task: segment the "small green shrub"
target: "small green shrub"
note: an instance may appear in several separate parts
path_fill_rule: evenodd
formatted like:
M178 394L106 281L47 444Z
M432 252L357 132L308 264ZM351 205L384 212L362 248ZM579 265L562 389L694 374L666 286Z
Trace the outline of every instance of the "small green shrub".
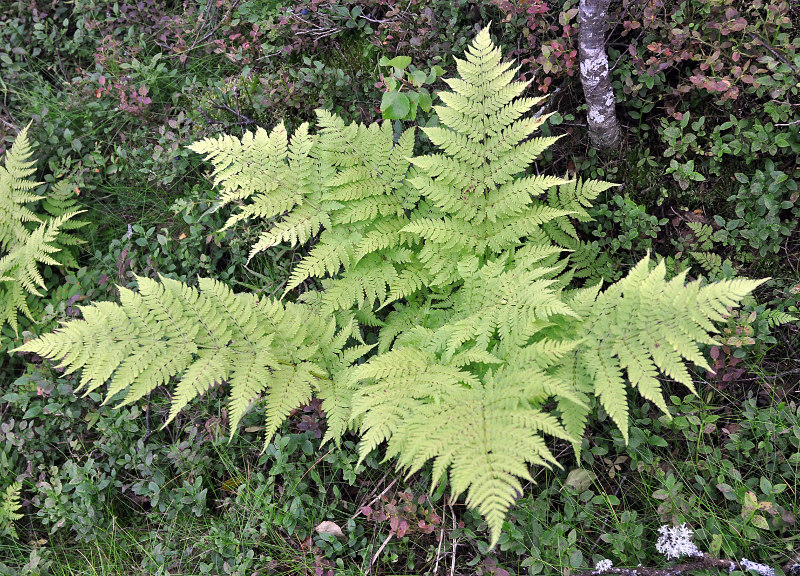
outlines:
M719 238L724 242L745 243L762 257L772 254L776 254L783 248L784 242L792 233L796 226L797 217L800 213L798 185L791 175L777 169L771 160L765 160L764 170L758 170L750 177L742 173L737 173L736 178L741 185L738 192L727 200L735 205L736 219L727 220L720 219L716 221L726 233Z

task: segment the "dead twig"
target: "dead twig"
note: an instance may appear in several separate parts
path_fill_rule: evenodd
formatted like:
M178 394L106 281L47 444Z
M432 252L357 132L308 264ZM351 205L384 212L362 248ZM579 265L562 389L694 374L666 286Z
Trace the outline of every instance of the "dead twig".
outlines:
M445 516L446 512L443 512L442 524L441 526L438 546L437 548L436 559L434 568L433 572L433 576L436 576L438 573L439 564L441 556L441 551L444 538L444 524Z
M355 514L349 519L352 520L360 513L361 509L366 506L370 506L379 499L398 482L396 477L392 482L388 485L376 496L366 504L362 505L357 509ZM385 474L381 481L386 478Z
M451 556L451 563L450 576L454 576L455 572L456 558L456 551L458 544L459 540L457 538L453 540ZM449 497L447 497L446 502L447 506L450 510L452 522L453 530L455 530L457 526L454 512Z
M389 535L383 542L376 553L371 560L369 567L367 571L367 575L372 573L372 567L374 563L385 547L394 535L391 531Z

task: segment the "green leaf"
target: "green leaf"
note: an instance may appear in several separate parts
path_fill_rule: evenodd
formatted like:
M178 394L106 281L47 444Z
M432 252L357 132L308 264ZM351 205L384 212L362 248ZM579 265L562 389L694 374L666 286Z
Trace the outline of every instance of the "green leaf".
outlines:
M407 74L412 84L418 87L426 83L427 76L422 70L416 70Z
M769 530L769 526L766 519L761 515L754 515L751 520L752 525L758 528L765 530Z
M428 90L424 88L420 88L419 93L418 104L421 109L425 112L429 112L432 107L432 98Z
M577 468L570 471L564 484L572 487L579 492L583 492L593 485L593 483L596 478L596 474L592 471L581 468Z
M379 63L380 65L389 66L403 70L408 67L411 63L412 59L408 56L397 56L393 58L388 60L383 57Z
M735 500L736 496L733 487L728 484L724 483L720 483L715 486L722 492L724 496L727 500Z
M744 501L742 505L741 515L743 519L748 520L754 512L758 506L758 502L756 496L754 492L749 491L745 494Z
M407 95L399 92L387 92L383 94L380 108L384 119L397 120L404 119L409 115L411 103Z

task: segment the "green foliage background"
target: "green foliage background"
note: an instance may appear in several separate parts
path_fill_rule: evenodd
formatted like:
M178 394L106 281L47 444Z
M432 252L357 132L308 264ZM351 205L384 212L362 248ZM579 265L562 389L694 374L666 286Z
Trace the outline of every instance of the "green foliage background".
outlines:
M220 232L229 214L211 210L215 197L200 159L185 146L203 137L242 132L284 117L290 133L320 106L369 123L381 117L380 103L393 75L402 94L443 88L442 83L415 85L412 73L440 66L453 75L453 59L491 19L504 50L517 56L523 79L534 79L530 95L552 94L544 112L557 111L543 127L545 135L567 133L534 167L553 174L578 174L624 184L601 194L576 226L586 280L618 280L649 251L665 255L667 277L687 268L691 277L772 276L754 300L726 319L720 345L705 349L715 372L691 372L698 397L682 398L665 382L673 425L653 417L649 403L632 403L628 448L599 411L575 466L597 475L589 488L575 494L565 473L540 473L507 521L497 550L488 553L480 519L454 508L437 492L421 505L427 471L395 484L366 511L350 519L356 507L381 493L395 478L380 467L343 492L346 511L325 507L332 489L305 488L304 482L338 450L319 463L295 446L290 468L274 467L278 478L301 478L267 507L255 518L306 518L298 524L265 521L259 530L268 540L240 538L247 550L226 545L252 528L204 512L192 529L205 535L200 549L186 550L173 535L178 525L148 504L154 493L128 501L127 484L81 483L61 465L70 458L82 466L104 460L91 446L109 433L133 446L151 427L97 429L64 419L48 392L56 381L66 381L65 405L76 383L43 366L28 366L4 354L0 384L4 443L0 489L20 478L23 519L15 524L21 540L3 540L0 555L10 573L80 571L81 559L110 573L127 573L134 564L149 572L241 571L291 559L313 569L399 573L432 571L450 561L448 545L457 540L456 567L471 573L538 573L591 565L606 556L618 565L661 562L641 541L653 541L658 523L689 521L701 548L735 556L759 553L759 560L778 566L792 560L796 437L796 327L780 323L797 309L796 183L798 150L796 9L790 2L614 2L608 41L620 116L628 139L619 157L600 157L587 145L576 67L576 2L322 2L116 3L83 0L76 2L10 2L0 15L0 127L7 147L30 118L41 196L51 194L54 183L70 178L69 196L90 211L75 271L41 268L49 290L33 311L36 324L21 316L19 336L6 325L0 345L5 350L80 313L76 305L117 298L115 284L135 287L136 275L169 277L194 284L198 275L221 279L238 290L278 296L304 250L281 245L246 261L250 247L266 229L257 223ZM80 544L80 513L57 507L49 525L38 519L37 483L60 478L110 504L109 531L98 527L94 549ZM325 429L317 407L292 415L271 446L313 444ZM131 409L162 423L170 412L159 390ZM225 473L204 473L201 487L227 501ZM346 541L312 531L318 520L334 518L345 528ZM40 449L9 440L9 434L30 434L55 420L54 432L38 436ZM246 456L230 476L244 478L244 499L263 481L247 473ZM170 438L201 417L187 414L164 429ZM402 71L379 66L382 56L413 58ZM227 411L222 397L211 395L210 413L226 422ZM439 117L420 109L416 121L434 127ZM159 487L182 474L169 469L152 481ZM123 465L133 479L145 473L135 459ZM748 510L762 502L767 529ZM27 414L23 397L46 410ZM113 526L125 526L132 539L120 538ZM30 545L50 530L50 542ZM423 136L416 154L430 151Z

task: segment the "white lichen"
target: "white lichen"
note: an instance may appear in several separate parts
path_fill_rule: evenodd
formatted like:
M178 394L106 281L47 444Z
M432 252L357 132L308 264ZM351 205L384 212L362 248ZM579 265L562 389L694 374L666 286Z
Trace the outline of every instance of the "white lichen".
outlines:
M739 563L741 567L747 570L753 570L762 576L775 576L775 572L774 569L766 565L754 562L749 560L743 557Z
M610 570L613 568L613 564L612 560L608 559L602 559L596 563L595 570L599 575Z
M662 526L658 529L660 535L656 544L656 550L663 555L669 560L677 559L684 556L695 557L701 557L704 555L691 540L693 536L693 531L685 523L676 527Z

